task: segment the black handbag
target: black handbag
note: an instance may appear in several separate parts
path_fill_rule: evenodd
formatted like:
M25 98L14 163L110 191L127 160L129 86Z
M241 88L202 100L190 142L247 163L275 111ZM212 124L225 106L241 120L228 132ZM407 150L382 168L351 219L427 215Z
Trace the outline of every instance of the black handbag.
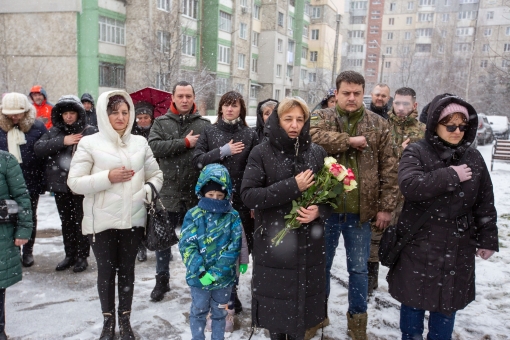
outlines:
M436 200L416 221L405 235L400 238L397 235L397 226L395 225L390 226L384 231L381 239L378 253L381 264L391 269L397 261L401 251L405 246L418 231L421 227L431 216L431 212L438 207L441 201Z
M159 193L151 182L146 183L152 188L152 198L151 203L147 205L147 219L145 231L145 236L142 242L145 247L151 251L168 249L170 247L178 243L179 239L176 234L174 225L170 222L166 208L162 204ZM158 206L158 201L161 207L160 209Z

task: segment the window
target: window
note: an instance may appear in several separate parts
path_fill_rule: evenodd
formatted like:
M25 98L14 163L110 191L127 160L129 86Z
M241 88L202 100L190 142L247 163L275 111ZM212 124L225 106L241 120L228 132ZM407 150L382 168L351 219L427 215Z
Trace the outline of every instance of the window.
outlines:
M191 56L195 56L196 54L196 37L183 34L182 39L182 51L181 51L183 55Z
M295 42L291 40L288 41L287 56L287 63L292 64L294 63L294 54Z
M198 0L183 0L182 5L183 3L183 15L188 17L195 18L196 20L197 16Z
M396 3L390 3L390 8L389 9L390 11L394 11L396 8Z
M444 2L444 6L451 6L451 0L445 0Z
M484 31L484 36L491 36L492 34L492 28L486 28Z
M363 45L350 45L349 48L349 52L363 52Z
M252 46L258 46L259 42L259 32L257 32L253 31L252 34Z
M245 69L245 65L246 55L244 54L239 53L238 56L238 68L241 69Z
M283 50L283 41L282 39L278 39L277 42L277 48L278 52L282 52Z
M391 62L387 61L385 63L385 68L390 68L391 66Z
M359 9L367 9L368 6L367 5L368 2L366 1L355 1L351 2L351 8L352 10Z
M252 58L251 70L252 72L257 73L258 71L258 59L254 58Z
M441 30L441 37L445 38L447 35L447 31L445 30Z
M367 70L367 71L366 75L369 76L375 76L375 69L371 68L370 68L368 69Z
M507 68L510 67L510 60L503 59L502 62L502 66L503 68Z
M319 29L312 29L311 32L311 39L314 40L319 40Z
M225 31L230 33L231 32L232 16L226 12L220 11L219 16L219 30Z
M377 55L375 54L369 54L368 57L367 62L372 63L376 62Z
M294 18L293 17L289 15L288 18L288 34L291 36L293 36L294 20Z
M488 44L483 44L482 48L482 52L489 52L490 50L490 45Z
M256 19L260 20L260 6L258 5L254 5L253 10L253 18Z
M157 73L156 78L156 88L160 89L161 90L165 90L165 85L167 84L168 78L169 78L167 73Z
M309 27L308 25L304 25L303 28L302 34L304 37L308 37L309 31Z
M355 30L353 31L349 31L348 35L350 39L351 38L364 38L364 31L362 30Z
M442 21L444 22L448 22L450 17L449 13L443 13L442 16Z
M237 83L236 85L235 83L235 88L234 86L235 91L239 92L240 94L244 96L244 84Z
M407 17L406 20L406 25L411 25L412 23L412 17Z
M368 46L368 48L372 49L373 48L377 48L377 44L370 42Z
M348 59L348 66L355 67L359 67L363 66L363 59Z
M391 55L392 53L392 47L387 47L386 50L386 55Z
M487 19L489 20L494 19L494 11L488 11L487 14Z
M316 73L314 73L311 72L308 74L309 82L316 82Z
M510 27L507 27L506 30L506 34L507 36L510 35Z
M365 22L365 16L350 16L349 23L352 24L364 24Z
M250 98L255 99L257 98L258 91L257 86L252 85L251 87L250 85Z
M282 65L278 64L276 66L276 77L281 77Z
M510 52L510 43L505 43L504 46L504 52Z
M239 36L239 37L243 39L247 39L247 24L245 23L240 23Z
M157 0L157 8L161 10L168 11L170 10L170 0Z
M276 89L278 90L275 90L275 98L276 100L280 100L280 90Z
M158 51L162 52L167 53L170 51L170 45L171 37L169 32L159 31L157 33L157 47Z
M477 17L477 11L464 11L458 13L458 19L460 20L464 19L471 20L475 20Z
M429 22L433 21L433 18L434 14L432 13L419 13L418 16L418 21L421 22Z
M419 0L419 6L435 6L435 0Z
M227 92L228 80L227 78L217 78L216 82L217 84L217 90L216 94L218 95L222 95Z
M388 24L390 25L394 25L394 18L389 18L389 20Z
M99 16L99 41L104 42L121 45L125 45L125 22L117 20L102 16Z
M457 28L456 31L456 36L472 36L474 32L474 28L472 27L467 27L463 28Z
M321 8L319 7L312 7L312 13L311 18L320 18L321 16Z
M246 0L240 0L240 3L241 7L247 7L248 5L248 1Z
M387 40L392 40L393 38L393 32L388 32L387 35Z
M218 45L218 62L221 63L230 64L230 47L229 47L222 45Z
M438 53L442 53L440 54L444 53L444 44L443 46L442 44L438 46Z
M310 54L310 61L314 61L316 62L318 58L318 51L311 51Z
M408 4L407 9L409 10L413 10L414 8L414 2L408 2Z
M280 12L278 12L278 26L279 26L283 27L284 23L284 14Z
M410 40L411 36L411 32L405 32L404 37L405 35L405 40Z
M287 65L287 70L286 75L288 78L292 78L293 76L293 66L291 65Z
M374 10L376 11L372 11L371 14L372 14L371 19L380 19L380 11L378 10Z
M306 1L305 0L304 7L304 14L309 15L310 15L311 11L311 9L310 2Z
M99 86L105 87L124 88L125 84L125 66L120 64L116 64L106 63L100 62L99 67Z
M303 81L306 80L307 76L307 70L303 69L301 71L301 78Z
M433 32L432 28L421 28L416 30L416 36L419 37L428 37L432 36L432 32Z
M404 54L408 54L410 50L409 46L403 46L402 49L402 53Z
M459 0L459 4L475 3L477 3L480 1L476 0Z
M430 53L431 51L431 44L416 44L416 46L415 51L418 52Z
M486 68L488 65L488 60L481 60L480 67L482 68Z
M308 49L306 47L302 47L302 49L301 58L306 59L308 55Z
M467 52L471 50L471 44L469 43L458 43L454 44L454 51L457 52Z

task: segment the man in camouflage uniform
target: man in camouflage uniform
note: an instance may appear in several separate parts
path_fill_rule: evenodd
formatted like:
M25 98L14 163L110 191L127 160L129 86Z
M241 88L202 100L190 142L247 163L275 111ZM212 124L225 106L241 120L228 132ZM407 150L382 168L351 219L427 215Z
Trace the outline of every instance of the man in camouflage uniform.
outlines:
M330 285L330 272L340 235L343 234L347 258L347 267L349 274L349 283L348 294L349 306L347 314L348 326L348 334L355 340L366 339L368 278L367 269L370 248L371 230L370 222L375 221L376 226L382 230L390 224L392 210L396 207L397 185L397 163L387 121L365 108L363 104L365 81L362 75L353 71L344 71L337 76L335 95L338 104L334 107L315 111L311 118L311 131L312 141L322 146L330 156L334 157L342 164L352 169L358 182L358 188L343 194L338 199L338 208L327 221L325 226L327 291L329 295Z
M410 88L404 87L397 90L394 97L393 108L388 112L389 116L388 122L390 126L391 137L395 145L395 156L400 159L403 151L408 144L416 142L424 137L426 125L418 121L418 117L416 97L416 92ZM379 246L383 231L377 228L372 228L372 234L370 254L368 265L368 275L369 279L368 288L368 294L371 295L378 286L379 258L378 256ZM395 210L393 211L390 225L397 223L404 201L404 196L399 192L397 198L397 205Z

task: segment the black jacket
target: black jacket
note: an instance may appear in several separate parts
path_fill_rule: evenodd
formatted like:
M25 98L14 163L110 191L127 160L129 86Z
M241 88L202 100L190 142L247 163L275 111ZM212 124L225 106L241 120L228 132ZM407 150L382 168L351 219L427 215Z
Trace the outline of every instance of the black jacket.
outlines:
M72 96L62 96L52 110L52 128L35 143L34 149L37 156L46 159L46 169L45 173L46 177L47 190L51 192L66 193L71 192L67 185L67 179L72 157L76 149L77 145L64 145L64 139L67 135L74 134L90 135L98 132L97 127L86 124L86 113L81 103L76 100L79 98ZM68 110L78 112L78 119L74 124L70 125L65 124L63 120L62 114Z
M97 117L94 100L92 96L88 93L84 93L81 98L81 102L87 101L91 103L92 105L92 109L90 110L85 110L86 114L85 115L85 121L86 125L91 125L97 127L98 123L97 122Z
M148 128L143 128L138 126L135 119L131 132L134 135L138 135L142 136L148 140L148 139L150 132L150 127ZM152 123L151 126L152 128Z
M214 124L206 127L200 136L196 144L192 162L196 169L201 170L204 166L214 163L219 163L223 165L227 168L232 181L233 191L233 198L232 200L234 209L238 210L248 210L241 200L240 192L243 175L245 170L250 152L258 143L258 138L255 131L244 124L244 122L239 122L233 125L227 123L220 119ZM241 153L223 158L220 158L220 148L231 141L232 139L234 143L241 142L245 145Z
M273 101L277 103L278 103L278 101L274 99L268 99L258 103L257 108L257 118L256 127L255 129L258 136L259 142L261 143L266 140L267 140L267 138L264 133L264 128L265 124L263 118L263 113L261 108L263 104L264 104L269 101Z
M475 109L457 96L438 96L431 103L428 112L427 128L424 139L407 147L404 151L399 166L399 187L406 200L397 225L397 235L402 236L419 216L436 200L442 201L439 207L432 212L432 216L413 237L403 250L397 262L388 275L389 291L392 296L403 304L416 308L448 314L464 308L475 298L475 255L477 248L498 250L498 241L496 221L497 217L494 202L493 188L488 170L482 157L478 150L469 147L476 137L478 120ZM470 116L469 127L459 145L454 148L449 147L440 140L435 132L441 110L451 103L457 103L467 107ZM472 179L461 183L457 174L449 165L467 164L472 170ZM456 220L465 217L470 228L463 232L458 231Z
M332 209L328 206L319 206L321 217L311 223L289 232L280 245L273 247L271 241L285 225L284 217L292 210L292 201L298 199L301 195L294 177L301 172L311 168L315 174L322 168L326 154L325 150L312 142L309 134L310 120L306 122L299 137L298 153L296 157L296 139L289 138L284 130L280 127L277 114L273 113L269 118L266 125L269 140L255 147L250 155L243 179L241 191L242 198L247 207L255 209L255 227L253 251L252 302L252 321L258 327L265 328L273 332L304 336L305 330L324 320L326 314L325 265L324 223Z

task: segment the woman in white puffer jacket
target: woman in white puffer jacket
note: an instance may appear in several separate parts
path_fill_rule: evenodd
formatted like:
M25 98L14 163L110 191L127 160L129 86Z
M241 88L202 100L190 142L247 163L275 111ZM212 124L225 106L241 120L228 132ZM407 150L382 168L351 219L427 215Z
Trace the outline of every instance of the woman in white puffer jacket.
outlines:
M135 117L133 103L128 93L124 91L110 91L100 95L97 104L98 133L81 138L72 160L67 183L71 190L77 194L85 195L83 204L84 214L82 225L83 234L88 235L98 266L98 289L104 321L101 339L113 339L115 332L115 276L118 275L119 304L118 309L121 340L134 338L129 319L134 287L134 269L137 250L143 236L146 219L146 209L143 201L150 199L151 195L150 186L144 183L150 182L160 191L163 181L163 175L145 138L130 134Z

